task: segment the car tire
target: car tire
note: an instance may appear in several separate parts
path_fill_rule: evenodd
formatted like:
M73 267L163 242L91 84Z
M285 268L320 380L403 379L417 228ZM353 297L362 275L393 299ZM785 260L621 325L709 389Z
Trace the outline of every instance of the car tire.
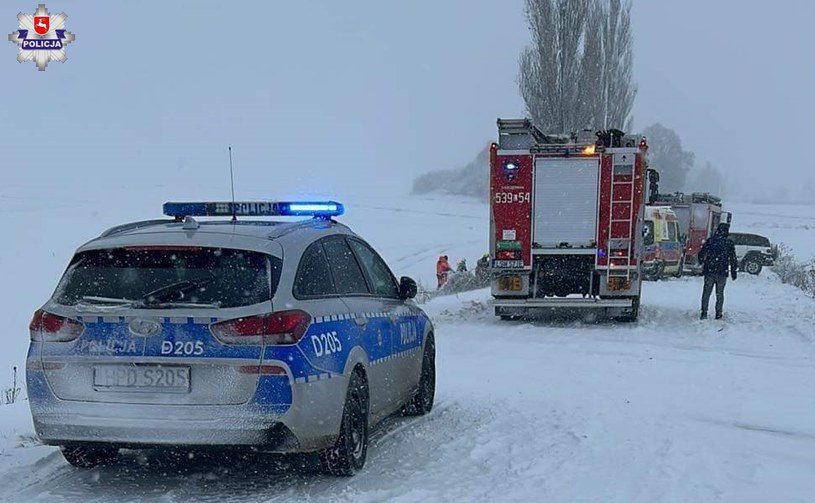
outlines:
M368 422L369 409L368 404L368 390L367 383L361 372L353 371L345 401L339 435L334 445L320 452L320 462L324 472L336 476L352 476L364 467L367 456L369 427Z
M748 257L743 264L743 270L748 273L754 275L759 275L761 272L763 267L761 263L752 257Z
M432 410L435 398L436 371L435 364L435 345L433 337L429 337L426 342L423 354L422 365L418 389L412 398L405 406L403 410L404 415L413 416L417 416L426 414Z
M119 449L115 448L97 447L61 446L61 452L66 461L73 466L79 468L93 468L99 466L108 465L113 463L118 459Z
M654 276L656 281L659 281L664 279L665 275L665 263L661 261L659 262L658 262Z

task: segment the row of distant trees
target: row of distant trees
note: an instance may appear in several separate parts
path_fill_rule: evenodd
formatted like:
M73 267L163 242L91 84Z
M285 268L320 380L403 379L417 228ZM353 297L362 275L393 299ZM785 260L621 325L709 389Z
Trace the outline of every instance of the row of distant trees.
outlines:
M680 136L674 130L657 123L643 129L642 134L647 137L650 147L649 154L650 166L660 172L660 191L665 192L683 191L688 192L708 192L721 196L726 195L728 184L733 182L727 180L719 170L708 161L703 167L695 167L695 153L684 149Z
M633 48L631 18L632 0L526 0L525 11L532 39L519 58L518 86L526 107L526 115L545 132L562 133L613 128L632 131L632 109L638 88L633 81ZM725 180L721 173L708 162L703 168L695 168L695 154L684 149L679 134L659 123L642 130L651 147L651 166L660 171L661 191L707 191L722 195L725 191ZM486 197L487 153L485 149L469 164L459 170L439 171L422 176L414 182L414 192L421 193L442 190L456 194Z

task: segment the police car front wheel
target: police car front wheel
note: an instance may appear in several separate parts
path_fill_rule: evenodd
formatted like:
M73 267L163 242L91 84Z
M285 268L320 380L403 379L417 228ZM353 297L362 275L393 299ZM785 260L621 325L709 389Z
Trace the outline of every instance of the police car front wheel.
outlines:
M404 411L405 415L423 415L431 411L434 403L435 393L435 346L433 338L431 336L426 342L423 356L421 374L418 390L409 403L405 406Z

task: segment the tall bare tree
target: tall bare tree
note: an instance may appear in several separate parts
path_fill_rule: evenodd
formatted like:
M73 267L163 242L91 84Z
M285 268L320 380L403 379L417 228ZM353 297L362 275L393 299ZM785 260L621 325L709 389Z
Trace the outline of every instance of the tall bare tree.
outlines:
M591 0L527 0L525 10L533 40L532 45L524 50L520 58L521 68L519 82L521 93L527 105L527 110L533 121L545 130L559 132L571 130L581 114L578 104L579 94L577 83L580 76L586 22L588 17Z
M526 105L528 115L544 130L554 132L570 132L585 128L615 127L626 128L630 126L630 114L637 88L632 83L632 53L630 16L631 2L621 0L527 0L525 11L532 36L532 44L524 50L520 58L519 88Z
M631 126L631 111L637 91L636 85L632 83L633 65L633 55L631 21L631 1L613 0L595 0L596 7L593 11L600 21L602 28L602 48L603 122L598 125L629 130Z

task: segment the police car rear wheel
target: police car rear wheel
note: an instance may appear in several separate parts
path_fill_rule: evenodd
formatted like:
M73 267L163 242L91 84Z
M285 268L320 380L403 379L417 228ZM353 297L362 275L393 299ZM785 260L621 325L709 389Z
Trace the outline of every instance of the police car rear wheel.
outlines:
M320 454L321 465L327 473L337 476L351 476L363 468L367 457L368 437L368 394L366 381L358 372L353 372L345 403L342 421L340 428L340 434L334 446L324 450Z
M431 411L434 404L435 394L435 346L433 338L431 337L426 341L423 357L421 375L418 389L409 403L404 407L404 415L423 415Z
M75 467L82 468L91 468L114 463L117 459L119 450L115 448L96 448L72 446L61 446L61 453L68 463Z

